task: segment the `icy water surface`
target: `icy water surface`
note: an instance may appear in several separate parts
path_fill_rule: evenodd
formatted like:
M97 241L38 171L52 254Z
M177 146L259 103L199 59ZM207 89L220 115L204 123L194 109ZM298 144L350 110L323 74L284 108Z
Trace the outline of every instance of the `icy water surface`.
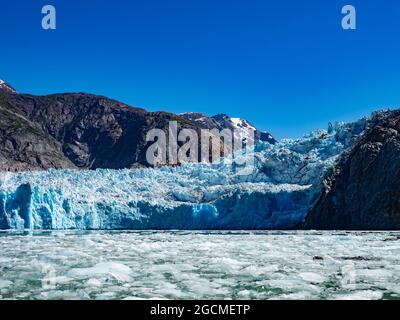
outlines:
M358 232L150 232L45 232L30 234L0 232L0 298L5 299L202 299L400 299L400 233L393 232L362 233Z

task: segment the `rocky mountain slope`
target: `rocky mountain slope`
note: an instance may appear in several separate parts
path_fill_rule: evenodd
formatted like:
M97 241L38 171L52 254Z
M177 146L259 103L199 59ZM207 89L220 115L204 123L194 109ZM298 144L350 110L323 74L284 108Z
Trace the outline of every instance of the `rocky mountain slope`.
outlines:
M400 229L400 109L390 113L364 134L361 139L349 152L345 153L324 182L324 188L318 200L309 213L306 220L306 227L316 229L340 229L365 230Z
M17 93L16 90L7 83L4 81L0 79L0 91L12 93Z
M50 168L75 168L74 164L66 157L62 151L62 146L56 139L49 135L36 123L29 120L18 112L12 104L0 92L0 170L15 171L36 170Z
M45 96L36 96L25 94L19 94L7 83L0 81L0 170L11 171L16 171L58 168L72 168L93 169L102 168L117 169L147 166L146 155L147 148L152 143L146 143L146 133L153 128L163 129L167 133L169 121L178 121L178 129L184 128L193 129L199 132L203 126L187 118L164 112L148 112L142 109L131 107L120 102L105 97L82 93L75 93L57 94Z

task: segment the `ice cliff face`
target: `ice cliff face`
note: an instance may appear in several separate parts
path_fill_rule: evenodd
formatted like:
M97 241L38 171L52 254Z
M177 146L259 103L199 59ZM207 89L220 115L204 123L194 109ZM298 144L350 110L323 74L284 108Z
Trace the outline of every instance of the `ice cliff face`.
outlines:
M251 174L244 176L238 174L234 164L227 161L216 164L192 164L174 168L109 170L84 171L68 170L52 170L40 172L11 173L7 172L0 173L0 229L206 229L283 229L292 228L302 221L321 188L321 182L325 174L334 164L338 156L355 143L363 132L384 115L380 113L354 123L330 125L328 131L318 131L297 140L284 140L274 145L266 143L258 144L254 152L242 156L255 157L255 167Z

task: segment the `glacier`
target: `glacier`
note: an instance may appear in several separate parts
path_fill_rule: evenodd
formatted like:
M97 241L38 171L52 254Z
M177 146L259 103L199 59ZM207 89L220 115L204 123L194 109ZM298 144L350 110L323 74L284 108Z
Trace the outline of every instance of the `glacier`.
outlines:
M90 230L102 229L107 230L228 230L285 229L295 228L302 220L320 192L323 179L340 155L351 147L367 129L377 123L388 111L382 111L352 123L340 123L330 124L328 130L318 130L300 139L285 139L276 144L258 143L252 151L247 150L241 157L255 157L254 170L247 175L238 175L234 162L225 159L213 164L187 164L179 167L145 168L118 170L99 169L94 171L64 170L51 170L40 172L0 172L0 229L63 230L71 229Z

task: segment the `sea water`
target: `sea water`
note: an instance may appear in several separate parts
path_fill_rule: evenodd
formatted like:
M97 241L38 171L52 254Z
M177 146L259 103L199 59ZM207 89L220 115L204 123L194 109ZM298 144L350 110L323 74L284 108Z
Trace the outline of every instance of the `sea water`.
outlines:
M100 231L70 232L16 232L9 231L0 233L0 299L202 299L400 299L400 232L201 232L164 232L156 231L134 232L104 232Z

